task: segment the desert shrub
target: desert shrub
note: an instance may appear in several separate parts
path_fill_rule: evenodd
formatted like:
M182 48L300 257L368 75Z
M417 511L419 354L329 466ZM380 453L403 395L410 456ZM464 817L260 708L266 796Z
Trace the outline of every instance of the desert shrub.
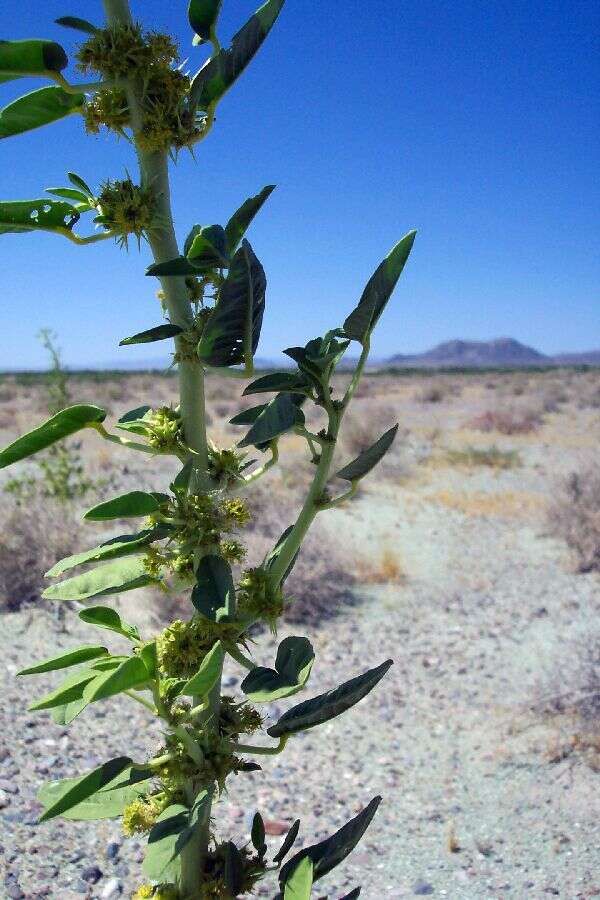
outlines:
M564 482L549 512L548 521L551 533L565 541L573 553L576 561L577 571L581 572L600 571L600 467L594 466L578 473L571 473Z
M470 467L485 466L496 469L509 469L521 465L520 457L518 451L503 451L495 446L487 448L477 448L470 446L462 450L450 450L447 454L447 461L453 465Z
M536 431L541 425L541 416L537 409L529 408L507 408L488 410L476 416L468 423L471 428L487 433L494 431L506 435L528 434Z
M354 454L358 454L372 443L372 434L381 433L388 429L396 421L397 411L390 405L383 402L356 402L354 407L349 412L341 429L340 438L344 451Z
M438 403L443 401L446 397L447 393L445 389L441 384L433 382L422 387L415 395L416 400L421 403Z

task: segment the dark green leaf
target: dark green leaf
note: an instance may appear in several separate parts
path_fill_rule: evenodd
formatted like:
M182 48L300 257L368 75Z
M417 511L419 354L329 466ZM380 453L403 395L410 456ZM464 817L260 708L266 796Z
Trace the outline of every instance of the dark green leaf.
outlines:
M111 782L126 768L132 763L128 757L119 757L108 762L79 778L62 782L63 790L56 790L54 802L46 808L39 821L43 822L62 814L93 795Z
M133 767L128 767L118 774L115 778L94 794L62 813L62 817L71 820L86 821L116 818L122 814L126 806L138 797L148 792L151 785L147 770L140 770ZM67 779L60 781L54 781L42 786L38 794L38 799L44 808L50 808L59 798L81 779Z
M183 492L184 493L188 491L192 474L194 470L194 459L190 458L183 466L170 486L173 493Z
M229 424L238 425L246 425L253 424L265 408L267 404L260 404L260 405L243 410L235 416L229 421Z
M56 24L92 35L96 34L100 29L95 26L88 21L81 18L70 16L64 16L55 20Z
M210 554L202 557L196 570L196 583L192 592L192 602L196 609L204 616L213 621L219 622L233 617L235 600L235 591L231 569L228 563L220 556Z
M381 797L377 796L355 817L327 839L307 848L302 849L283 866L279 874L280 884L283 886L302 858L308 857L312 860L314 868L314 882L324 876L343 861L352 851L358 843L370 824L381 801Z
M200 274L201 270L186 258L182 256L171 260L151 265L146 271L146 275L159 277L166 276L179 276L196 275Z
M157 583L157 579L148 575L146 570L144 557L138 556L115 560L85 573L78 575L46 588L42 595L45 599L79 601L101 596L124 592L148 585Z
M147 424L143 421L145 416L152 411L152 407L148 405L144 405L135 409L129 411L120 418L116 425L119 429L146 436L150 434L150 430Z
M158 511L160 503L154 494L141 491L132 491L95 506L85 513L84 519L92 521L103 521L121 518L147 516Z
M251 833L251 841L260 858L264 857L267 850L267 846L265 840L265 828L263 819L259 812L256 812L253 818Z
M140 687L149 681L149 675L148 670L141 656L133 656L127 658L116 667L101 673L92 681L85 686L82 697L88 704L96 701L114 696L126 690Z
M251 670L241 684L242 691L254 702L270 702L290 696L300 691L307 682L314 660L314 651L311 643L307 638L290 636L284 639L279 646L274 669L263 667L257 667Z
M67 174L70 182L77 188L87 195L90 199L95 200L93 193L87 184L82 177L77 174L72 172L68 172Z
M268 403L263 411L259 414L246 436L238 443L239 447L254 445L259 446L265 444L292 429L297 425L303 425L305 420L304 415L289 394L281 393Z
M137 627L123 622L117 612L113 608L102 606L95 606L79 611L79 618L85 622L117 633L133 641L138 641L140 637Z
M198 36L204 41L210 40L210 33L216 22L221 8L222 0L190 0L188 8L188 17L191 27Z
M222 97L248 65L262 44L283 6L284 0L267 0L234 37L230 48L219 53L207 62L192 80L190 99L193 106L205 109Z
M393 660L388 660L382 664L346 682L334 690L305 701L287 711L267 732L272 737L280 737L309 729L330 720L346 711L366 696L384 676L392 664Z
M46 573L46 577L56 577L75 567L89 563L119 558L135 554L154 541L164 538L169 532L158 525L156 528L144 530L136 534L122 535L111 539L94 548L65 558L59 561Z
M398 242L374 273L365 288L358 305L344 322L344 331L348 337L362 343L368 338L378 321L394 289L412 249L416 233L412 231Z
M51 41L34 39L13 41L0 40L0 73L19 76L32 75L43 75L49 72L60 72L67 66L68 60L64 50L58 43Z
M10 137L54 122L74 113L81 112L85 98L83 94L69 94L60 87L56 86L48 86L29 93L12 102L0 111L0 139Z
M232 897L237 897L243 890L245 874L243 859L236 845L229 840L225 845L225 858L224 877L225 883L229 892Z
M302 857L294 869L289 875L285 883L284 896L284 900L310 900L313 882L313 863L308 855Z
M71 204L63 201L57 201L46 198L27 201L12 201L0 203L0 234L17 233L23 233L37 230L63 233L65 229L70 231L79 218L79 214Z
M281 535L274 547L265 556L263 564L266 569L271 569L280 554L286 539L292 530L294 526L288 526ZM297 550L284 575L281 582L283 584L291 572L297 560L300 550Z
M198 346L198 354L201 361L212 366L231 366L245 362L249 365L258 345L265 304L266 280L264 269L245 239L232 261L228 276L220 288L218 302L207 322Z
M159 341L174 337L182 333L184 329L176 325L168 323L147 330L126 338L120 341L119 346L147 343Z
M290 828L279 850L273 858L273 862L278 865L279 865L288 853L296 840L300 829L300 819L297 819Z
M255 196L248 198L232 216L225 227L225 231L227 242L227 247L230 254L234 253L252 221L255 216L274 189L276 185L267 185Z
M288 392L302 392L308 390L310 386L306 379L297 373L285 372L276 372L261 377L250 383L244 390L243 395L247 395L259 393L277 392L281 391Z
M186 256L198 270L228 267L231 260L227 249L226 236L223 227L219 225L197 226L193 229L193 236L187 250Z
M106 411L95 406L85 405L76 405L64 409L35 429L19 438L9 446L0 451L0 469L30 456L67 437L78 431L95 423L101 423L106 417Z
M362 478L372 470L380 461L390 448L396 436L399 426L398 423L382 435L375 443L365 450L360 453L358 457L336 473L337 477L352 482L356 481Z
M35 665L24 669L17 673L19 675L28 675L42 673L67 668L100 657L109 655L107 648L100 646L82 646L62 653Z
M210 691L220 676L222 669L224 657L224 650L221 641L217 641L203 659L198 671L181 689L178 693L188 696L192 696L205 697Z

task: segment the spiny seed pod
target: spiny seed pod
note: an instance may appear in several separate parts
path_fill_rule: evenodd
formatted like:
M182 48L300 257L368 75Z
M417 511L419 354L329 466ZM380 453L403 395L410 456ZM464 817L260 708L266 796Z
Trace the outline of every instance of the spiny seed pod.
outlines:
M153 66L170 66L178 59L178 47L169 35L152 32L144 32L139 24L113 24L104 29L97 30L81 45L77 54L78 68L84 72L94 71L112 79L147 70Z
M234 564L243 562L246 556L247 552L246 548L239 542L234 539L229 539L220 542L219 551L225 560L231 564Z
M236 626L225 623L217 623L198 616L187 622L177 620L170 624L158 637L156 641L158 665L163 675L174 678L188 678L195 674L205 656L218 640L235 640L237 633Z
M247 702L236 703L233 697L223 696L221 700L219 727L220 733L229 737L234 737L240 734L252 734L261 728L263 720L258 710Z
M164 406L150 411L144 417L143 421L151 431L148 440L149 445L160 452L169 452L175 450L180 450L184 440L181 415L170 407Z
M239 527L245 526L251 519L251 514L245 501L240 498L231 498L223 501L221 507L226 517L233 524Z
M130 117L126 97L124 91L118 88L105 88L95 93L87 99L83 111L85 127L89 134L98 134L102 126L121 134L124 128L128 126Z
M243 463L246 455L235 450L235 448L226 448L220 449L211 444L208 449L209 463L209 470L211 477L221 485L226 488L231 486L240 480Z
M154 211L154 198L151 190L134 184L130 179L118 181L108 181L104 183L98 199L102 217L102 223L106 230L113 232L122 242L126 243L128 235L133 234L139 240L152 228Z
M244 570L238 586L238 608L245 614L254 618L265 619L272 627L283 611L284 603L283 594L280 587L273 587L271 580L265 569L260 567Z

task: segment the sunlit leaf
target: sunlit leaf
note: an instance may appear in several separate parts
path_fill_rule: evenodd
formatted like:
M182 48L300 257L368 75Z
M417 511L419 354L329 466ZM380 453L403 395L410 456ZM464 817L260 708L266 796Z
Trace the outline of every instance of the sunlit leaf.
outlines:
M74 648L22 670L17 673L19 675L28 675L48 672L62 669L78 665L91 660L108 655L107 648L100 646L81 646L83 647Z
M86 427L104 421L107 414L105 410L95 406L81 404L65 408L34 430L22 436L0 452L0 468L8 466L40 451Z
M43 822L62 814L93 795L113 781L122 771L131 765L131 759L127 757L119 757L108 762L79 778L61 782L61 788L56 788L52 804L47 806L39 821Z
M122 814L126 806L138 797L148 792L151 786L151 781L148 777L148 771L137 769L133 766L127 767L98 791L62 813L63 818L71 820L85 821L115 818ZM46 809L52 806L71 788L76 786L80 779L74 778L51 782L42 786L38 793L38 800Z
M168 534L168 530L158 526L154 528L145 530L135 534L123 535L110 539L98 546L86 551L69 556L59 561L46 573L46 577L56 577L77 566L89 563L119 558L135 554L155 540L160 540Z
M208 269L229 267L231 260L227 247L225 231L221 225L213 225L209 226L196 226L192 231L191 240L187 242L186 256L191 263L201 271Z
M96 597L124 592L148 585L157 583L157 579L148 575L144 557L139 556L119 559L63 581L45 589L42 595L45 599L58 600L81 601Z
M196 674L190 679L186 683L178 693L188 696L195 696L204 697L209 693L219 677L221 673L224 659L224 650L221 641L217 641L204 658Z
M285 882L284 895L284 900L310 900L313 882L313 862L307 854L301 858L294 869L288 876Z
M17 135L58 121L69 115L82 111L85 99L84 94L72 94L65 92L60 86L49 86L38 89L19 98L0 110L0 139Z
M123 622L117 611L109 607L101 606L89 607L79 612L79 618L86 623L115 632L133 641L140 640L139 632L136 626Z
M158 511L160 503L155 494L141 491L131 491L95 506L85 513L84 519L92 521L102 521L122 518L147 516Z

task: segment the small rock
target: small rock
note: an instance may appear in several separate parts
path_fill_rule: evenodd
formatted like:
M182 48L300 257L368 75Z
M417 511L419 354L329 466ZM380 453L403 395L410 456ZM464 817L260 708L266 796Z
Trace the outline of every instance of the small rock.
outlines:
M120 844L116 842L112 842L108 844L106 851L106 857L109 859L115 859L119 854L120 848Z
M418 896L431 895L434 893L434 887L429 883L420 879L413 884L413 894Z
M6 886L6 896L12 900L24 900L25 896L20 886L16 881Z
M289 826L286 822L275 820L267 820L264 821L265 831L267 835L274 836L280 836L284 834L289 830Z
M228 688L233 687L238 683L238 678L234 676L226 676L223 680L223 686Z
M96 866L90 866L85 868L81 874L81 878L86 882L93 884L97 883L103 876L102 871Z
M3 790L10 794L19 794L19 789L17 785L7 779L3 778L0 781L0 790Z
M9 797L4 789L0 789L0 809L7 807L10 803Z
M118 878L110 878L103 888L101 895L102 900L110 900L110 898L114 898L120 896L122 893L122 884Z

